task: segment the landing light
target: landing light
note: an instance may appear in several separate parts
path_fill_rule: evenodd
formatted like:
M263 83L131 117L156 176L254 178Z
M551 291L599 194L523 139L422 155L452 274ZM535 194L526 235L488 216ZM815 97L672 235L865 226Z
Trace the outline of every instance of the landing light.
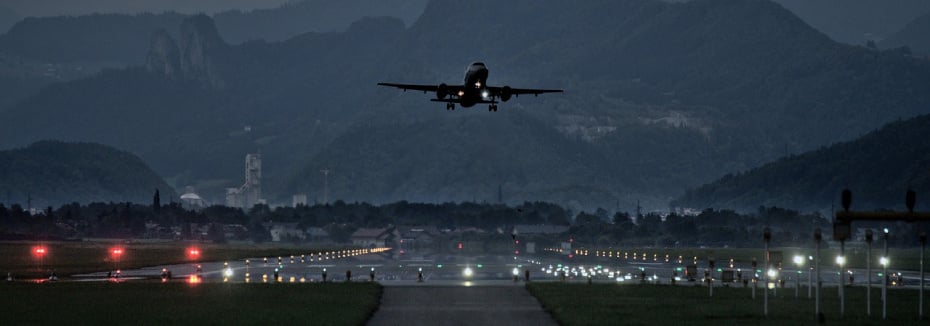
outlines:
M487 91L483 91L481 95L482 95L483 98L488 98L489 96L489 92Z

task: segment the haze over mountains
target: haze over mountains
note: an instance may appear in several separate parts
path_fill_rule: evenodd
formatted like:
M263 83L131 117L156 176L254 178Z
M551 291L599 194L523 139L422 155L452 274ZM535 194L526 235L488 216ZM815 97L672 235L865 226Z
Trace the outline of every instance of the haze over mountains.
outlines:
M926 56L930 56L930 37L926 37L930 34L930 11L908 23L903 29L883 40L878 44L880 48L887 48L908 47L914 54Z
M774 0L793 12L812 26L840 42L859 45L865 44L869 40L880 41L892 35L902 29L906 24L922 14L930 13L930 1L919 0Z
M580 208L620 205L627 209L640 199L647 208L661 208L684 191L728 173L747 170L783 156L858 137L890 121L930 113L930 63L895 51L880 51L837 43L777 4L759 0L701 0L675 4L644 0L564 2L558 1L430 1L418 20L408 27L398 18L364 18L341 32L303 34L282 42L253 41L237 45L225 40L219 22L204 16L185 19L157 34L142 37L145 67L111 70L90 78L52 85L0 113L0 147L20 146L41 138L99 142L136 153L176 187L195 185L216 202L224 188L239 185L244 154L261 150L264 160L266 194L273 203L302 192L320 200L323 181L319 169L330 168L330 198L365 201L497 201L499 186L506 202L545 200ZM491 84L566 89L566 94L536 98L524 96L502 104L499 113L489 113L485 107L447 112L424 95L375 87L378 81L417 83L460 82L464 65L480 60L489 64Z

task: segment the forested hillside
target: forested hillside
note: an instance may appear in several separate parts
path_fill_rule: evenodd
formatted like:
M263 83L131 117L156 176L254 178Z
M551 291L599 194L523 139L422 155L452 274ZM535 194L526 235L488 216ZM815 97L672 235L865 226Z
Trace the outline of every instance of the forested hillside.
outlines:
M157 188L166 202L175 196L173 189L135 155L109 147L90 143L68 143L52 141L41 141L24 148L0 151L0 203L20 203L24 208L30 199L33 207L43 209L47 206L56 206L76 202L82 203L99 202L125 202L150 203Z
M921 210L930 209L930 203L927 199L930 194L930 141L930 114L915 118L891 123L856 140L837 144L799 155L791 156L746 172L731 175L689 191L674 202L672 206L697 207L726 207L751 211L759 206L774 206L808 210L824 209L839 203L840 193L843 189L850 189L854 195L854 207L859 210L882 209L903 209L905 191L913 188L919 195L918 205Z

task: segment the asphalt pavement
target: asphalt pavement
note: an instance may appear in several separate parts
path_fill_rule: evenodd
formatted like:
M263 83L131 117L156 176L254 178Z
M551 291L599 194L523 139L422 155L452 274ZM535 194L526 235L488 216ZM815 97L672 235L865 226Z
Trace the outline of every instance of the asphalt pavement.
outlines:
M522 286L419 286L417 287L385 287L379 308L367 325L370 325L536 325L557 325L550 315L543 310L539 302Z

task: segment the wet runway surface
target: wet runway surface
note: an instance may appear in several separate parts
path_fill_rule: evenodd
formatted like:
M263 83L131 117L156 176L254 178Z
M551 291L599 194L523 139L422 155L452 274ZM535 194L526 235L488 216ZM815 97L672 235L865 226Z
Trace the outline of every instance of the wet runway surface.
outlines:
M416 287L385 287L380 307L367 325L554 325L558 325L542 308L538 301L522 286L483 286L477 287L455 286L432 286Z

